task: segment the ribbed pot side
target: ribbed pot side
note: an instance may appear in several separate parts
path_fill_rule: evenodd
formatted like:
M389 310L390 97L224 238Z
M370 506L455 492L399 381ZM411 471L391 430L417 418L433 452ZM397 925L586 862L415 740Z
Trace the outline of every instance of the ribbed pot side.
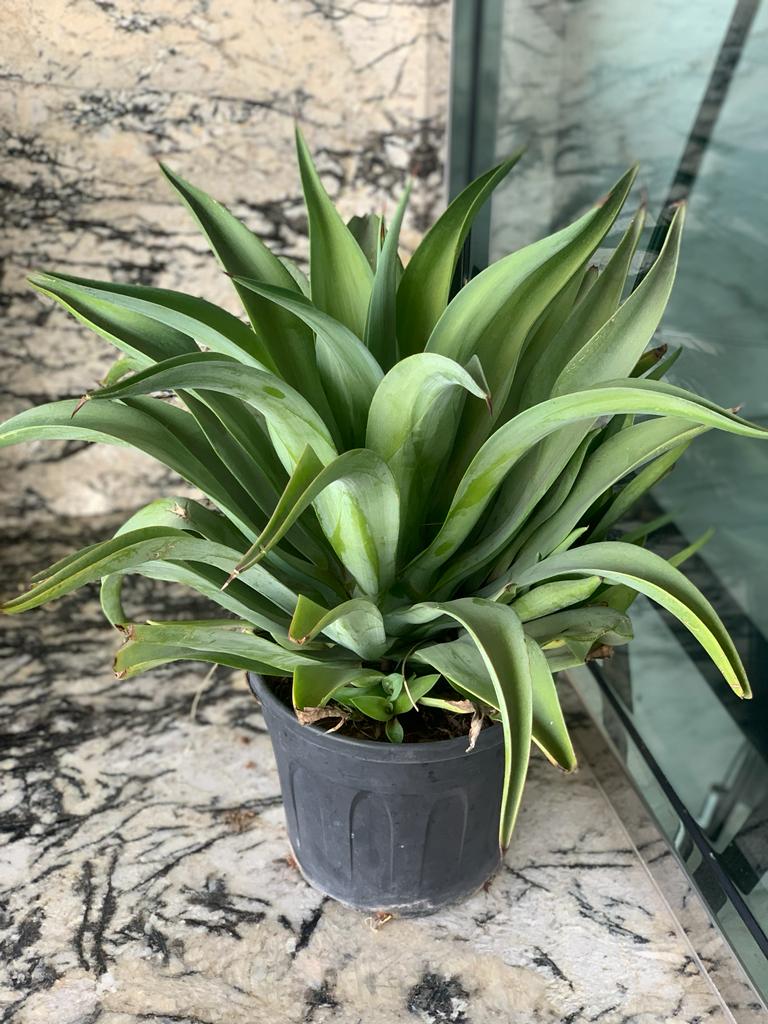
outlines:
M299 724L292 710L284 705L260 676L248 674L251 689L261 703L276 758L290 843L303 875L313 887L344 904L362 910L406 915L427 914L478 891L499 867L498 827L503 773L502 729L497 724L481 731L473 751L466 752L467 737L428 743L395 744L351 739Z

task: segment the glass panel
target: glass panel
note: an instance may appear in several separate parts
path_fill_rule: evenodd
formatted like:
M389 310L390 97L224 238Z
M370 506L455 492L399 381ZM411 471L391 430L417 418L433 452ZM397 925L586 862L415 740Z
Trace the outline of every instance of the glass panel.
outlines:
M472 101L477 109L497 106L495 148L478 133L451 141L470 146L477 171L526 142L530 151L497 194L492 207L489 255L492 260L557 228L589 208L633 160L641 161L635 200L648 199L649 223L643 242L653 251L662 233L653 224L674 199L688 200L688 217L680 271L659 340L685 349L669 379L726 405L744 404L745 415L768 426L768 197L765 189L768 161L768 7L757 0L705 0L697 5L588 0L563 5L557 0L477 0L475 27L494 21L489 9L502 14L499 64L484 67L485 93L477 84ZM613 727L626 730L622 744L628 766L720 924L765 995L768 982L768 674L768 446L713 433L699 438L640 515L649 518L665 509L675 521L653 541L658 551L669 555L713 525L716 535L686 568L721 613L745 661L756 695L754 702L738 701L689 635L665 615L641 599L635 604L636 641L598 673L594 684L610 704ZM660 803L650 780L666 794ZM452 181L453 193L465 182Z

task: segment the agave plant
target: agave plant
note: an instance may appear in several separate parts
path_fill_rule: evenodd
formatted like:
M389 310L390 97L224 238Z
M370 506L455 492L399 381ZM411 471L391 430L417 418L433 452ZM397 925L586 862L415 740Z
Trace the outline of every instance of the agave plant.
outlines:
M499 841L508 846L522 792L532 740L565 771L576 764L553 680L555 673L632 638L628 608L637 592L657 602L692 631L738 696L749 697L749 685L737 651L712 606L677 568L690 549L668 562L643 546L650 526L616 537L616 527L630 506L674 464L695 436L713 427L754 438L767 435L732 412L660 380L678 354L647 348L663 315L675 273L685 210L677 208L661 252L640 285L623 299L629 268L643 228L644 210L637 211L601 271L590 262L621 213L636 171L627 172L600 203L567 227L494 263L450 296L456 263L475 213L517 161L519 153L470 184L444 211L403 268L397 246L408 190L386 226L378 215L341 220L299 134L297 148L310 234L309 275L273 253L221 205L165 167L164 174L194 217L239 295L249 323L200 298L174 291L39 273L30 282L123 352L101 386L81 399L55 402L23 412L1 427L0 443L73 438L141 449L175 471L209 500L164 496L137 511L115 534L52 565L4 608L9 614L33 608L98 579L105 616L127 634L114 665L119 678L183 658L292 678L293 705L309 721L326 714L378 722L382 739L401 743L419 707L484 711L503 725L506 761ZM218 617L205 621L129 622L121 604L121 580L132 573L189 586L219 607Z

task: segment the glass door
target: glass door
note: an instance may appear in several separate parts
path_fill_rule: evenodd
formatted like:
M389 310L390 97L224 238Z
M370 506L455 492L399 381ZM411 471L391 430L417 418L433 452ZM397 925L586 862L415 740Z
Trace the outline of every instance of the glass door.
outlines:
M452 190L525 142L529 151L499 191L465 258L465 273L564 225L590 207L633 161L640 161L635 200L648 202L649 223L635 274L640 276L662 242L672 203L686 199L688 212L679 274L658 341L684 350L668 379L727 406L742 405L747 418L768 425L768 6L756 0L708 0L699 4L616 1L500 0L457 5L453 77L464 85L453 93ZM768 991L768 482L768 446L713 433L698 440L639 515L648 519L669 512L672 522L656 536L656 549L672 553L713 526L715 535L687 567L726 621L745 661L756 697L749 703L734 697L700 649L674 621L642 599L633 606L637 639L627 652L575 681L597 716L606 724L664 831L763 995ZM610 250L626 221L607 242Z

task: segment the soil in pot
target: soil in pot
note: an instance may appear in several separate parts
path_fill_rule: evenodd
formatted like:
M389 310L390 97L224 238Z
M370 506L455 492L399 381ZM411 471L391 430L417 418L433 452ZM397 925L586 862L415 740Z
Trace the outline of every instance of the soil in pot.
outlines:
M404 743L420 743L440 741L465 736L468 742L472 731L473 717L471 713L452 713L442 709L423 706L399 716L398 720L404 729ZM325 733L332 733L354 739L389 742L385 735L384 724L362 716L356 719L351 717L338 717L329 707L328 716L314 720L310 714L301 724L309 724ZM278 699L294 714L291 696L291 678L270 678L267 684ZM494 723L485 714L479 722L479 729L485 729ZM456 695L448 693L443 695L450 699Z

